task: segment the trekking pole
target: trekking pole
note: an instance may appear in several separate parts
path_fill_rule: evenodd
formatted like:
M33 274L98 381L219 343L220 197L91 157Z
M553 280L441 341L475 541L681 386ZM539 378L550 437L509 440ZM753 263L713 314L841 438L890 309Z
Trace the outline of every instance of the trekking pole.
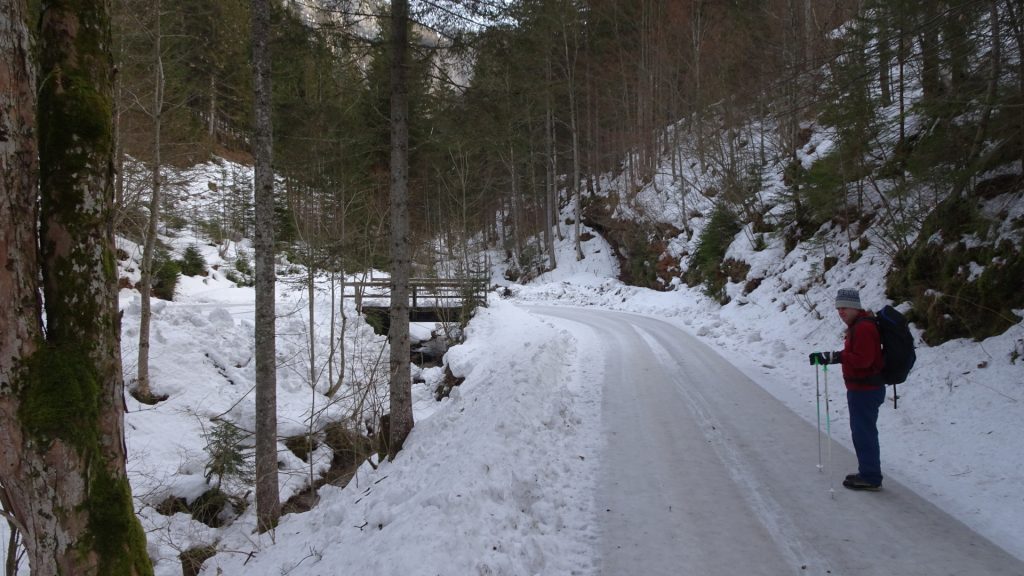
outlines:
M816 357L814 362L815 366L816 394L817 429L818 453L818 461L817 468L820 473L823 473L822 456L822 446L821 441L822 437L820 408L821 404L820 373L820 363Z
M826 416L826 426L828 441L827 455L828 459L829 483L829 490L831 498L834 499L834 478L832 458L832 447L831 426L830 405L828 379L828 366L823 364L824 378L824 385Z

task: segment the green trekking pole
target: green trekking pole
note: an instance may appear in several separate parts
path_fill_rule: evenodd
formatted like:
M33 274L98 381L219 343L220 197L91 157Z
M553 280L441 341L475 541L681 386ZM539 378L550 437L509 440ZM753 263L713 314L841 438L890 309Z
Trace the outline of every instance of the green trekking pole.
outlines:
M821 422L821 399L820 376L820 364L817 358L815 358L814 363L815 369L816 391L817 432L818 448L818 461L817 468L820 473L823 472L822 457L822 446L821 441L822 437Z
M827 451L830 486L829 490L831 498L834 499L834 478L832 460L832 445L831 428L830 405L828 381L828 364L822 366L824 373L824 387L826 414L826 427L828 439L828 446Z

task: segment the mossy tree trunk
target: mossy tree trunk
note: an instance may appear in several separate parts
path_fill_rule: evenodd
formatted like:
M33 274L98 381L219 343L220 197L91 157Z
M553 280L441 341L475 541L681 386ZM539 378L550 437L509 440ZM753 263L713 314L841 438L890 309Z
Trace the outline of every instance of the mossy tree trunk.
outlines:
M116 575L153 574L143 531L135 514L125 467L123 380L121 370L112 218L113 184L112 68L109 9L106 1L42 1L37 127L39 167L40 229L36 228L32 155L31 131L24 131L33 109L30 96L18 102L16 110L21 145L17 187L4 186L4 210L18 210L3 219L6 253L0 281L13 306L6 306L0 320L2 385L0 389L0 474L24 538L31 571L35 576L91 574ZM24 2L16 0L13 5L19 19L4 22L17 32L4 39L3 60L14 64L15 79L31 78L28 63ZM44 337L36 277L42 272L46 327ZM13 37L13 53L5 44ZM35 258L36 239L41 249Z

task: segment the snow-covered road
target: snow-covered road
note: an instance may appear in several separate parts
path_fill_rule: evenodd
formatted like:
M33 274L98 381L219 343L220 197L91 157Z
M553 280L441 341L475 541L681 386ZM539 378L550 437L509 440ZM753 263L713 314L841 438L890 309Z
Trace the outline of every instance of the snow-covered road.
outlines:
M535 306L527 309L549 318L582 341L598 347L604 361L602 424L605 440L596 503L601 536L602 574L609 576L628 574L703 574L926 575L951 574L1024 575L1024 564L888 476L882 493L854 493L841 488L842 477L856 469L854 456L838 443L821 437L823 470L819 472L819 435L814 425L807 423L701 342L671 324L655 318L616 312ZM841 381L832 374L831 401L846 403ZM835 425L832 435L849 435L849 430ZM827 426L822 406L822 435ZM885 437L881 438L885 468Z

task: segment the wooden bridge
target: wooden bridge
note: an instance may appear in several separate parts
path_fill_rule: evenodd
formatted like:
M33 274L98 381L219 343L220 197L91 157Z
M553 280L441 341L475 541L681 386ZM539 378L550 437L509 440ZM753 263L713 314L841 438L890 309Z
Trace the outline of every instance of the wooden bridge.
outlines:
M409 285L410 304L409 308L410 322L458 322L464 320L463 316L476 307L487 305L488 279L483 275L474 275L462 278L410 278ZM389 321L391 290L391 279L371 279L347 284L355 289L350 293L346 291L344 298L356 298L357 306L378 332L386 333Z

